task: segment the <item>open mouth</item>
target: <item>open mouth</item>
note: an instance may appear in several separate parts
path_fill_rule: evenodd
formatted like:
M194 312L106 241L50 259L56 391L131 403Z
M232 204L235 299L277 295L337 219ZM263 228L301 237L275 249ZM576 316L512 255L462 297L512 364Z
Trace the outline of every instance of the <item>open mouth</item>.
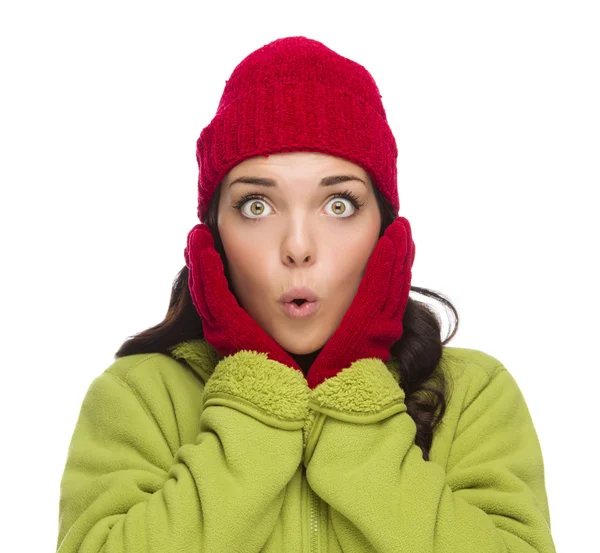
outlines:
M310 301L304 298L296 298L292 300L281 304L284 312L286 314L290 317L295 319L306 318L318 312L320 308L320 301L316 300L314 301Z

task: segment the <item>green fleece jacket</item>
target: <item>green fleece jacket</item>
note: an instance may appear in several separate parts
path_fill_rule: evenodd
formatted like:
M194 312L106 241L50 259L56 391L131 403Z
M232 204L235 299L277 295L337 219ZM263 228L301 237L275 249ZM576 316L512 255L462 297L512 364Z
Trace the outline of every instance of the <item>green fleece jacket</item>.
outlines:
M416 426L406 408L396 360L361 359L311 391L302 373L250 350L222 358L202 339L179 343L169 354L132 354L118 359L90 383L74 429L60 486L58 553L254 553L359 553L516 553L554 553L541 447L526 402L514 378L496 358L477 350L446 346L437 369L444 371L451 388L446 413L434 435L429 461L415 443Z

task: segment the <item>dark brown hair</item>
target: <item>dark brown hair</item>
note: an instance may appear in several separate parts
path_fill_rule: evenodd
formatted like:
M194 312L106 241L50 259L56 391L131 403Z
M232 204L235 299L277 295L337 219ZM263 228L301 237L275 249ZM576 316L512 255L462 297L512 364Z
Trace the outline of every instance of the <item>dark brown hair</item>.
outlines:
M441 302L453 312L456 324L447 338L441 341L441 322L435 311L427 304L409 297L403 319L403 335L391 348L391 355L399 361L400 382L405 394L405 401L408 412L416 424L415 442L422 450L424 459L428 460L434 430L442 419L446 409L447 382L442 371L437 368L442 355L442 349L454 336L458 327L458 314L451 302L440 293L426 288L411 286L410 290ZM182 341L204 338L201 320L192 301L188 286L188 268L184 265L175 278L167 312L163 321L156 325L128 338L121 346L114 357L120 357L133 354L158 352L169 355L169 348ZM212 197L204 222L212 231L216 249L220 254L230 289L233 293L228 271L227 261L217 226L217 219L220 185ZM372 186L381 215L380 238L397 216L394 210L376 186Z

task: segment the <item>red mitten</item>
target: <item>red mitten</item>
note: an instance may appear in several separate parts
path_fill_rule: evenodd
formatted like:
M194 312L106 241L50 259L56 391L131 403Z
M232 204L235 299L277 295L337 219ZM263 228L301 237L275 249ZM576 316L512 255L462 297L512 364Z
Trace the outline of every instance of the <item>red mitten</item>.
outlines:
M403 330L402 321L409 295L415 251L409 220L403 217L397 217L379 240L369 259L365 272L354 299L336 331L327 342L309 369L307 376L309 387L313 389L326 379L334 376L357 360L365 358L379 358L385 362L389 359L391 346L402 336Z
M301 369L298 365L272 337L268 335L240 305L229 289L221 257L214 247L214 241L210 230L203 222L194 226L190 231L187 238L187 246L184 252L186 264L189 270L188 283L193 303L202 320L204 336L207 342L223 357L245 350L255 351L267 354L269 358L296 369L302 373Z

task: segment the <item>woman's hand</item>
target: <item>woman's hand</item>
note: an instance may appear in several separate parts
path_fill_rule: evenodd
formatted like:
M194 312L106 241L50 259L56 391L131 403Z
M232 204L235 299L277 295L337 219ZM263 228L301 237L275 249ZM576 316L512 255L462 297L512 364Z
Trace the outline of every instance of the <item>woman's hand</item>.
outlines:
M214 241L209 227L203 223L199 223L190 230L187 239L187 246L184 252L186 264L189 270L188 283L193 303L202 320L204 335L207 342L223 357L236 353L241 350L247 350L265 353L270 358L302 372L298 365L272 337L267 334L239 304L229 289L221 257L214 247Z
M307 377L309 387L313 389L326 379L333 376L359 359L376 357L385 361L389 360L391 346L402 336L403 330L402 321L409 295L415 251L410 224L405 217L397 217L395 221L389 225L370 257L365 272L353 301L333 336L329 339L309 369Z

